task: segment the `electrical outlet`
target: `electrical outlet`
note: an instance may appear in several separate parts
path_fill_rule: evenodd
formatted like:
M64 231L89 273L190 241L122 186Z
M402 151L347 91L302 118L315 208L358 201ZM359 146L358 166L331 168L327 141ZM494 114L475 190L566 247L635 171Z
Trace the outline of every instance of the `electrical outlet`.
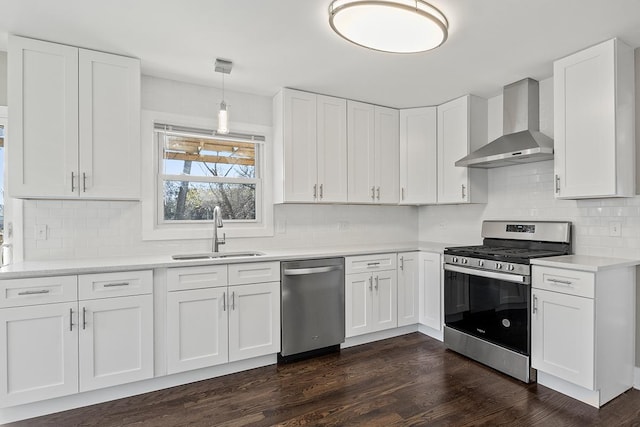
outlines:
M609 235L613 237L617 237L621 236L621 223L619 222L610 222L609 225Z
M36 236L36 240L47 240L48 228L46 224L37 224L36 227L35 232Z
M339 221L338 224L338 230L341 231L345 231L349 229L349 225L350 225L348 221Z

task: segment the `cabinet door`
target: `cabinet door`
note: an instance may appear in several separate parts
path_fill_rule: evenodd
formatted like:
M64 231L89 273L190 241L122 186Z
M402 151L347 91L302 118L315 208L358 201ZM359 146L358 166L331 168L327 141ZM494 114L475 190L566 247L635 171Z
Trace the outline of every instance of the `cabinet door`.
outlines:
M375 130L374 121L374 106L354 101L347 101L347 130L348 160L348 201L355 203L373 203L375 199L375 177L374 172L375 168L374 135Z
M347 151L346 100L327 96L317 95L317 146L318 200L322 202L347 202Z
M142 295L81 301L79 306L80 326L79 352L81 356L79 361L80 391L86 391L145 379L153 377L153 295Z
M631 169L625 176L616 175L617 169L632 161L633 127L626 118L633 109L633 98L626 100L624 110L617 110L616 85L627 86L625 74L616 75L616 61L628 56L628 65L632 70L633 52L627 48L630 53L623 54L616 51L616 40L610 40L554 62L554 120L556 195L561 198L603 197L618 195L618 178L629 183L623 187L631 197L634 177ZM627 92L633 94L633 82L629 81ZM619 157L622 151L624 157Z
M174 373L211 366L228 362L228 324L227 287L202 289L168 292L167 297L167 363L168 373Z
M419 322L419 290L420 286L419 269L419 252L398 253L398 326L402 326L416 324Z
M400 204L436 204L437 185L437 107L426 107L422 108L400 110Z
M280 282L265 283L233 286L228 287L231 295L229 318L229 361L235 361L270 354L274 354L280 351Z
M375 130L374 134L375 146L375 171L376 203L396 204L399 200L399 114L398 110L376 106L375 109Z
M392 271L382 271L373 274L374 289L373 290L372 331L378 331L398 327L397 312L397 270Z
M433 329L437 330L441 330L442 326L442 268L441 255L438 253L421 252L420 255L420 311L420 323Z
M9 173L9 193L14 197L78 197L78 49L52 43L12 36L9 40L8 65L8 101L11 106L8 130L11 147L8 151Z
M88 50L80 49L78 61L79 77L79 178L80 196L88 198L130 199L138 199L140 194L140 65L137 59Z
M316 95L309 93L286 89L284 93L284 174L284 201L289 202L315 202L318 190L317 183L317 158L316 139L317 135L316 120Z
M438 203L463 203L468 201L467 197L469 188L468 181L468 169L463 167L456 167L455 162L469 153L469 138L470 134L469 121L469 97L465 96L437 107L438 123L437 147L438 151L438 190L437 199Z
M5 407L43 400L78 392L78 337L76 317L77 302L0 309L0 406Z
M349 274L345 276L345 319L346 337L351 337L371 332L373 284L373 275L370 273L359 273L355 274Z
M594 380L594 331L594 299L580 297L537 289L533 289L532 298L531 353L532 367L593 391L595 385Z

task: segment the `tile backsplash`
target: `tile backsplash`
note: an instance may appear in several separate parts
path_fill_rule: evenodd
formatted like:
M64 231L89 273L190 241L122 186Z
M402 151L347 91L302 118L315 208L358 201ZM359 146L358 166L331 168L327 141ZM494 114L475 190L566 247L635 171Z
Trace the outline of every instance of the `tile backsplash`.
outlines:
M631 258L640 258L640 197L579 200L556 200L553 191L553 161L541 162L489 169L489 199L486 205L421 206L419 214L420 239L449 242L458 244L477 243L481 241L480 226L483 219L546 220L565 220L573 222L573 251L577 254ZM615 228L619 228L619 236L614 236Z

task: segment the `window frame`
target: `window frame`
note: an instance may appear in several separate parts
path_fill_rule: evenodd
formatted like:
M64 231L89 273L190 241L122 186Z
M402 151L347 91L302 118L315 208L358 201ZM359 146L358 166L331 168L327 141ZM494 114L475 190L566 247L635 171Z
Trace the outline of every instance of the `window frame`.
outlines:
M163 188L159 185L162 180L160 172L162 167L162 138L158 138L155 129L155 123L165 123L182 127L204 129L216 129L216 123L213 119L146 110L142 110L141 115L142 124L141 128L142 146L141 168L142 182L141 194L142 240L178 240L211 239L213 235L213 221L164 221ZM264 136L264 142L255 145L260 152L256 157L256 166L262 175L255 179L261 181L256 187L256 220L225 220L225 232L227 238L244 237L260 237L273 236L272 162L267 160L272 159L271 127L260 125L230 122L231 128L243 133ZM183 181L184 176L176 175Z
M156 185L157 189L157 216L156 220L158 225L177 224L213 224L213 220L168 220L164 218L164 181L183 181L202 183L228 183L251 184L255 185L255 219L237 220L225 220L225 224L260 223L263 215L262 208L263 183L261 158L263 155L263 140L255 140L255 174L258 178L237 178L193 175L185 179L185 175L171 175L162 173L164 165L163 158L164 145L163 132L158 129L159 123L154 123L154 130L158 145L157 149L159 154L157 157L158 165L157 181ZM225 140L222 137L218 140ZM199 130L205 132L205 129Z

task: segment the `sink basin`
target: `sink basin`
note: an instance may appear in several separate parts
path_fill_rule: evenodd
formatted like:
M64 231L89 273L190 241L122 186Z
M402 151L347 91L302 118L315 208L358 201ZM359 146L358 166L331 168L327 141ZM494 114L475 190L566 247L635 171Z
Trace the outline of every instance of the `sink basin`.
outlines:
M247 251L245 252L211 252L207 253L185 254L173 255L171 259L178 260L192 260L211 259L232 258L249 257L253 257L265 255L264 253L255 251Z

